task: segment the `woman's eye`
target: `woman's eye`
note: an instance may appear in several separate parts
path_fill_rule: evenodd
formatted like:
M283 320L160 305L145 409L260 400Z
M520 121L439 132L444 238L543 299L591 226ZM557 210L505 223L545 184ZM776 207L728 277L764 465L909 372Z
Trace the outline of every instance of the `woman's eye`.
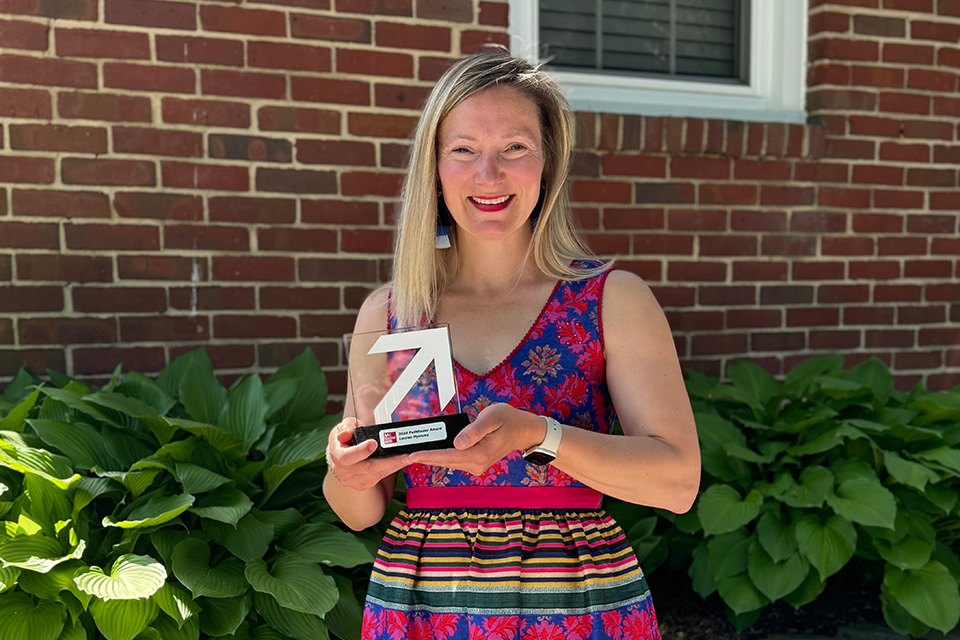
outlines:
M511 151L521 151L526 149L525 145L524 145L520 143L515 143L509 147L510 152Z
M459 147L452 149L453 154L454 153L469 153L468 149L464 147Z

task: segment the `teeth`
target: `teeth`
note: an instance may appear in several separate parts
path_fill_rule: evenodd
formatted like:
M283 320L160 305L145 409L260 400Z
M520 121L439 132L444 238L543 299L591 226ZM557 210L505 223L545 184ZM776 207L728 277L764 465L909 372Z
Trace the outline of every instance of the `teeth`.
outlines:
M486 199L477 197L471 197L474 201L480 204L487 205L494 205L503 203L509 200L510 196L502 196L502 197Z

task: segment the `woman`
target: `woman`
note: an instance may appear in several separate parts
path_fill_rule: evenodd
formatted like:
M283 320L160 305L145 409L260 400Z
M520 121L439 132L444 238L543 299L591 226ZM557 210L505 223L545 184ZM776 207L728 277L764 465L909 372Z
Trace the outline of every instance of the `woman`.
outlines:
M350 446L357 420L348 414L330 436L324 494L343 521L356 531L380 522L392 497L398 471L405 470L408 506L391 524L374 564L364 616L363 638L477 638L512 639L658 638L659 634L646 581L620 528L599 507L601 494L681 513L689 509L698 489L700 464L697 436L672 337L660 307L639 278L594 260L574 232L565 186L571 155L571 115L560 89L538 68L504 54L487 52L462 59L442 77L428 99L416 133L403 195L392 284L372 294L358 314L357 333L436 322L449 324L461 400L474 421L455 439L454 448L372 459L376 441ZM626 437L610 435L615 414Z

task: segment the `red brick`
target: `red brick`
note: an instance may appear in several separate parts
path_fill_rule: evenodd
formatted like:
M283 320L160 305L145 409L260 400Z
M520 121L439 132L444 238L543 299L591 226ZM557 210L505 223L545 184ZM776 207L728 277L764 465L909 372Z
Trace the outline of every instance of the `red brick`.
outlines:
M367 253L392 254L393 248L394 234L392 230L367 229L342 229L341 234L341 251L353 253Z
M809 16L809 34L812 35L825 31L838 32L845 32L849 30L850 26L850 18L849 14L831 11L822 11Z
M348 18L335 18L303 14L291 14L291 35L295 38L316 39L371 44L371 25L369 20Z
M930 208L936 210L960 210L960 192L952 191L947 191L943 192L929 192L930 204Z
M943 362L943 355L942 351L934 351L932 352L900 352L895 354L895 368L898 370L923 369L936 369L940 368Z
M0 116L10 117L51 119L50 94L46 91L37 90L0 88Z
M573 182L571 189L571 197L574 202L595 202L630 203L632 198L632 184L625 182L601 181L578 180Z
M104 84L106 87L153 92L182 93L196 93L196 77L193 69L187 69L179 67L148 65L138 65L123 63L105 63L103 67Z
M165 187L179 188L245 191L249 189L249 180L247 167L209 165L179 162L162 162L162 180Z
M957 169L907 169L907 184L912 186L925 187L955 187L957 184Z
M121 127L114 126L113 131L113 148L116 153L126 153L184 157L201 157L203 153L203 145L202 134L191 132L168 129L160 129Z
M957 85L957 75L954 73L924 69L910 69L907 86L910 88L948 93L953 93Z
M155 0L105 0L105 19L107 23L133 25L147 27L186 30L195 30L197 26L195 6L178 2L167 2Z
M35 190L13 190L13 211L15 215L30 216L85 217L109 217L110 213L109 199L105 194L60 190L53 191Z
M17 272L19 280L30 281L95 282L110 282L114 279L111 258L68 255L32 254L21 254L16 256Z
M54 167L53 160L45 158L27 157L11 157L0 157L0 182L8 182L42 184L51 184L54 180Z
M217 339L268 338L297 338L297 323L295 318L289 317L259 314L254 316L239 316L235 315L214 317L213 337Z
M142 33L80 29L71 29L57 28L56 33L56 52L59 57L109 58L150 60L150 47L148 34Z
M933 345L943 345L953 347L960 343L960 329L952 328L940 328L936 329L930 328L921 328L919 331L918 344L922 346Z
M376 147L371 143L337 140L305 140L298 140L297 149L297 160L302 163L309 164L348 165L359 166L374 166L376 162Z
M849 264L849 279L853 280L868 279L896 279L901 277L900 263L895 261L851 261Z
M795 308L787 309L786 326L791 327L810 327L837 326L840 322L840 313L839 308L823 307L814 307L812 308Z
M0 0L0 12L16 14L21 14L64 19L92 21L96 21L98 17L97 0L48 0L44 2L38 2L34 0Z
M202 287L170 288L170 306L177 309L204 310L251 310L256 308L256 290L253 286L233 287L216 285Z
M911 21L911 39L918 40L933 40L945 42L951 44L956 44L960 39L960 24L956 24L944 22L929 22L917 20Z
M696 335L692 337L691 350L692 355L707 355L740 354L744 353L748 350L746 334L720 333L722 334Z
M903 169L902 167L875 165L858 165L853 167L853 175L852 179L853 183L871 184L902 185L904 180Z
M255 98L282 99L286 97L286 78L282 75L252 72L244 72L228 70L202 69L201 74L201 85L203 94Z
M236 257L214 256L212 273L215 280L226 281L293 281L295 274L295 261L288 257Z
M505 3L480 1L479 6L478 22L484 25L499 26L504 28L508 27L508 22L509 6Z
M829 236L821 238L821 249L822 255L874 255L875 249L875 244L874 239L866 237L845 236L841 237Z
M870 348L908 348L914 346L915 334L913 331L901 330L867 330L866 335L865 347ZM876 316L864 313L862 320L873 320L876 324Z
M847 229L847 214L843 213L824 211L795 211L791 216L790 231L804 233L844 233Z
M821 303L865 303L869 301L869 293L870 289L869 285L822 285L818 287L818 292L817 301Z
M805 334L802 332L779 332L777 333L752 333L750 337L751 345L751 349L755 351L795 351L805 349Z
M16 20L1 20L0 25L0 48L33 50L38 51L47 51L48 45L49 25Z
M383 52L379 51L340 49L337 55L337 72L342 73L348 73L379 76L390 76L408 78L413 76L413 57L407 54Z
M952 49L944 47L939 49L937 53L937 60L938 66L960 67L960 49Z
M125 370L131 370L141 372L153 372L160 371L166 364L163 347L136 347L132 348L80 348L72 350L73 370L76 375L110 374L119 365Z
M957 233L958 216L954 214L952 215L911 215L907 217L907 231L912 233L929 234L935 234L940 233L953 234Z
M816 262L793 262L791 276L793 280L840 280L844 279L845 267L843 262L826 262L818 261Z
M944 15L956 17L960 17L960 3L956 0L938 0L937 4L938 4L937 10L940 15Z
M291 92L293 100L341 104L364 105L370 104L370 87L369 83L359 81L318 78L292 77L291 82ZM372 117L374 114L353 114Z
M899 137L901 134L901 121L895 118L879 117L863 115L852 115L850 118L850 133L854 135L882 136L889 137Z
M762 242L761 254L766 255L776 255L781 256L794 255L803 255L812 256L816 254L816 238L792 236L764 236Z
M350 282L375 283L378 279L376 263L372 260L341 257L334 258L303 258L299 260L298 269L298 275L301 281Z
M385 47L399 49L407 49L430 50L446 52L451 50L451 31L449 27L428 26L400 23L378 22L376 26L376 43L378 47ZM369 38L369 25L367 37Z
M94 63L63 60L48 58L37 58L5 54L0 56L0 81L23 84L98 89L97 67Z
M862 14L853 16L854 33L865 35L872 35L886 37L904 37L906 34L906 22L903 18L887 17L872 15Z
M906 73L903 69L888 67L878 67L854 65L852 68L851 83L858 86L862 86L896 88L903 88L905 83Z
M287 224L295 222L296 216L296 201L291 199L269 198L223 197L211 197L209 203L210 217L211 221L271 224Z
M426 56L421 56L419 62L419 74L418 79L422 81L436 82L442 75L457 59L455 58L442 58Z
M472 0L416 0L416 14L417 18L457 22L472 22L474 18L474 5Z
M58 111L61 118L137 122L148 122L152 119L150 99L146 98L100 93L93 94L71 93L65 93L61 92L58 97Z
M754 306L756 302L756 287L748 285L700 285L697 294L698 303L702 306L720 306L724 307L737 306Z
M879 159L884 160L903 162L930 162L931 149L929 145L925 144L902 144L890 142L886 142L880 144Z
M158 228L149 226L110 224L69 224L64 226L66 248L74 250L128 250L132 251L155 250L160 249Z
M200 19L203 30L255 35L278 36L282 37L287 35L286 24L286 15L278 11L247 9L235 7L206 6L200 5Z
M779 211L766 211L736 210L731 213L730 222L731 230L736 231L784 231L786 228L786 216L785 212Z
M946 306L936 306L924 305L922 306L904 306L898 307L897 314L898 323L902 325L931 324L940 324L946 321Z
M928 251L928 239L924 237L882 237L878 239L878 251L879 255L927 255Z
M825 143L824 156L831 158L873 159L875 156L876 143L872 141L837 138L828 138Z
M351 134L362 137L407 138L417 125L417 119L412 117L380 114L350 113L348 117L348 130Z
M720 311L684 311L682 312L668 312L665 314L668 322L672 330L685 332L694 331L721 331L724 327L724 314Z
M933 12L933 4L934 0L883 0L883 8L891 10L905 11L924 12L929 13Z
M491 51L503 50L509 48L510 40L508 33L500 31L463 30L460 36L460 51L462 55Z
M24 125L11 124L9 127L10 145L12 149L58 151L101 154L107 152L106 135L106 130L102 128L86 127L73 127L61 125Z
M412 17L413 13L412 4L412 0L337 0L336 8L338 13L356 13L371 14L394 15Z
M751 282L766 281L786 281L788 278L788 263L784 262L775 262L767 260L762 261L734 262L733 267L732 279L735 281L747 281Z
M244 50L242 42L230 40L199 37L169 36L157 34L156 39L157 60L169 62L237 66L244 66Z
M156 168L152 161L142 161L106 159L64 158L61 162L62 181L66 184L106 185L121 186L156 186Z
M228 369L249 368L255 364L256 356L256 351L253 345L204 345L204 349L210 358L215 368L220 369ZM170 360L190 351L195 347L170 348Z
M0 248L29 249L51 249L55 250L59 248L59 229L57 224L0 221Z
M5 313L60 312L64 310L63 289L59 287L49 286L0 286L0 312Z
M662 209L649 209L633 208L623 209L605 208L603 214L604 228L608 230L617 229L664 229L664 213Z
M924 191L877 190L874 191L873 199L877 206L889 209L916 209L924 207Z
M712 184L700 184L698 200L702 204L719 204L723 205L746 204L756 204L758 199L758 191L757 186L747 184L716 183Z
M883 62L890 62L926 65L932 65L934 62L934 47L914 44L905 44L888 42L883 44Z
M671 261L668 265L667 279L674 282L679 281L721 282L726 279L727 267L723 262L709 262L705 261L691 262L681 262Z
M734 165L734 179L741 180L762 180L789 181L792 173L792 164L785 162L757 161L742 159L736 161Z
M904 263L904 278L943 278L950 279L953 265L949 260L906 260Z
M604 175L620 175L659 178L666 178L666 158L651 157L634 155L607 155L602 158L602 166Z
M260 309L291 309L320 310L324 309L339 310L340 306L340 287L275 287L265 286L260 288Z
M794 179L798 181L821 182L835 182L846 183L849 179L849 165L844 164L826 163L797 163L795 166L795 175Z
M846 349L853 349L861 347L861 339L859 331L811 331L809 337L809 348L814 349L827 349L831 350Z
M298 227L260 228L257 233L258 241L258 251L263 252L269 251L288 252L314 252L337 253L337 231L332 229L313 229Z
M165 289L156 287L120 287L111 285L106 287L73 287L71 291L74 310L83 313L105 314L110 313L160 313L167 310Z
M761 205L778 205L799 206L810 205L814 204L817 190L813 187L803 187L783 186L763 185L761 189L760 202Z
M341 194L347 196L380 195L390 197L399 196L403 183L404 175L372 171L370 172L344 172L340 174L341 184Z
M365 225L375 225L379 223L379 206L373 202L344 201L332 200L301 200L301 221L307 223Z
M261 107L258 112L258 123L261 130L274 131L288 131L310 133L340 133L340 115L339 111L301 108L281 107Z
M162 103L163 122L175 124L192 124L206 126L215 126L245 128L250 127L250 106L242 103L207 100L190 100L174 98L163 98Z
M681 204L688 203L692 204L695 200L695 186L689 183L636 183L636 203L663 204Z
M955 117L960 116L960 99L938 96L934 96L934 114L940 116L951 116Z
M722 210L705 210L695 209L693 210L670 210L668 217L668 228L672 230L685 231L727 231L727 212Z
M106 343L115 342L117 338L116 321L112 319L73 318L40 319L35 318L26 318L19 321L18 332L21 345L40 344L51 344L72 345L80 343Z
M232 251L249 251L249 232L246 228L231 226L185 225L166 225L164 229L164 249L173 249Z
M928 301L960 302L960 284L927 284L925 299Z
M905 137L914 138L938 139L951 140L954 138L953 131L954 123L950 122L916 121L905 121L903 125Z
M726 159L722 159L687 157L672 157L670 164L671 177L678 177L702 179L729 179L731 174L730 170L731 162Z
M862 212L857 212L853 217L853 231L864 233L901 233L903 229L904 218L900 215L886 214L878 214Z
M126 343L186 341L203 341L211 339L209 318L205 316L168 316L164 317L120 317L120 340Z
M700 238L700 256L756 256L758 249L758 241L756 236L729 235L725 234L721 236L711 236L705 235Z
M330 49L313 46L284 43L264 42L249 42L247 46L248 58L248 65L254 67L322 72L329 72L331 68L331 54Z
M813 62L819 60L844 60L877 61L879 57L879 47L878 43L866 40L850 40L838 38L822 38L811 42L809 46L809 60Z
M207 259L195 257L191 258L166 256L132 255L128 256L122 255L117 257L117 266L120 279L125 280L166 280L199 282L207 280Z
M818 204L822 206L862 209L870 209L870 191L865 189L852 189L828 187L819 187Z
M931 100L930 96L905 93L883 92L880 95L879 110L898 113L909 113L926 115L931 112Z
M274 169L259 167L256 172L256 190L261 191L292 193L311 193L322 194L335 193L337 189L336 174L332 171L297 170L289 169Z
M158 193L143 193L128 192L116 194L113 202L119 216L129 218L141 218L167 220L201 220L203 216L203 201L199 196Z
M268 162L288 163L292 162L292 144L288 140L255 136L212 134L208 136L209 157L214 158Z

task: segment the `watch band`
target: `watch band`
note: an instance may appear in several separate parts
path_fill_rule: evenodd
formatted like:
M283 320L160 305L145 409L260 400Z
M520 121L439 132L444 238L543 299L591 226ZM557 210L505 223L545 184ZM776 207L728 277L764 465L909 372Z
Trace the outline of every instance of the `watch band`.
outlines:
M539 465L550 464L556 457L562 435L562 425L556 420L548 416L542 416L546 422L547 430L544 439L540 444L524 452L523 457L529 462Z

